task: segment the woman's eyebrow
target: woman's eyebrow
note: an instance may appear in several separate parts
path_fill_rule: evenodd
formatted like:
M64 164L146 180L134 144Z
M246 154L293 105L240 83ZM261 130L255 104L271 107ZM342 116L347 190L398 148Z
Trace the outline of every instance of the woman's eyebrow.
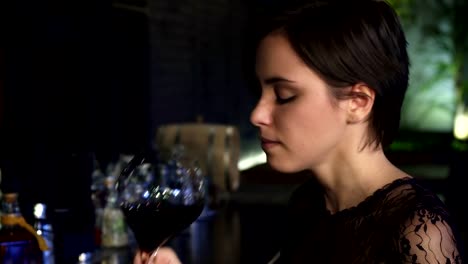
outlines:
M272 77L270 77L265 79L264 82L266 84L273 84L277 83L282 82L294 83L294 81L280 77L276 76Z

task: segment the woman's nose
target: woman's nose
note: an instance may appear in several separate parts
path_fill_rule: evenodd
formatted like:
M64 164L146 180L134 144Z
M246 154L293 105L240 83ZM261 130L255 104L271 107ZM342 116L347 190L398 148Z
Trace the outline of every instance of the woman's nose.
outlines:
M253 125L258 127L263 126L265 126L271 124L271 108L268 104L268 103L262 100L260 100L255 107L251 113L250 120Z

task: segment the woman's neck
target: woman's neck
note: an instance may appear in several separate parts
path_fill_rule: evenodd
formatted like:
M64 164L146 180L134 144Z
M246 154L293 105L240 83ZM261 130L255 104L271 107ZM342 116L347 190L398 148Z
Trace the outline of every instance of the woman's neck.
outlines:
M318 168L313 169L315 175L325 191L326 208L332 213L334 213L357 205L370 196L377 190L399 178L408 177L409 175L402 171L391 163L384 154L382 149L369 149L365 149L354 153L337 155L334 160L327 164L323 164Z

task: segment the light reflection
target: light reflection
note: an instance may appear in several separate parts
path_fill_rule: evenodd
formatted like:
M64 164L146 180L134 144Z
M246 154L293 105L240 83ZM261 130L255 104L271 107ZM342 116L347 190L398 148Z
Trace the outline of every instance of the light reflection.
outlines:
M44 205L40 203L39 203L34 206L34 216L37 218L41 218L44 214Z
M242 171L243 170L245 170L255 166L259 164L265 163L267 159L266 160L266 155L263 151L259 151L259 152L241 158L238 163L238 169Z
M463 140L467 140L468 138L468 110L467 108L466 110L464 106L459 106L459 107L456 114L454 122L454 136L456 139Z

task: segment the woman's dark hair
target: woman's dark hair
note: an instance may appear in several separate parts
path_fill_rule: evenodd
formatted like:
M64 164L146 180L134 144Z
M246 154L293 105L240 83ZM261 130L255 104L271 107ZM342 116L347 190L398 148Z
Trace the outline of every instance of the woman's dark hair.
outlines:
M331 87L332 94L338 99L353 96L364 96L360 94L354 94L343 88L362 82L374 89L376 94L372 111L369 117L370 135L367 142L368 146L373 143L377 147L380 143L384 148L390 144L398 132L399 128L401 108L408 84L409 74L409 60L406 48L407 44L406 39L397 15L390 5L384 1L372 0L336 0L334 1L315 1L288 9L280 14L263 21L258 31L256 44L267 35L276 31L284 33L299 57Z

